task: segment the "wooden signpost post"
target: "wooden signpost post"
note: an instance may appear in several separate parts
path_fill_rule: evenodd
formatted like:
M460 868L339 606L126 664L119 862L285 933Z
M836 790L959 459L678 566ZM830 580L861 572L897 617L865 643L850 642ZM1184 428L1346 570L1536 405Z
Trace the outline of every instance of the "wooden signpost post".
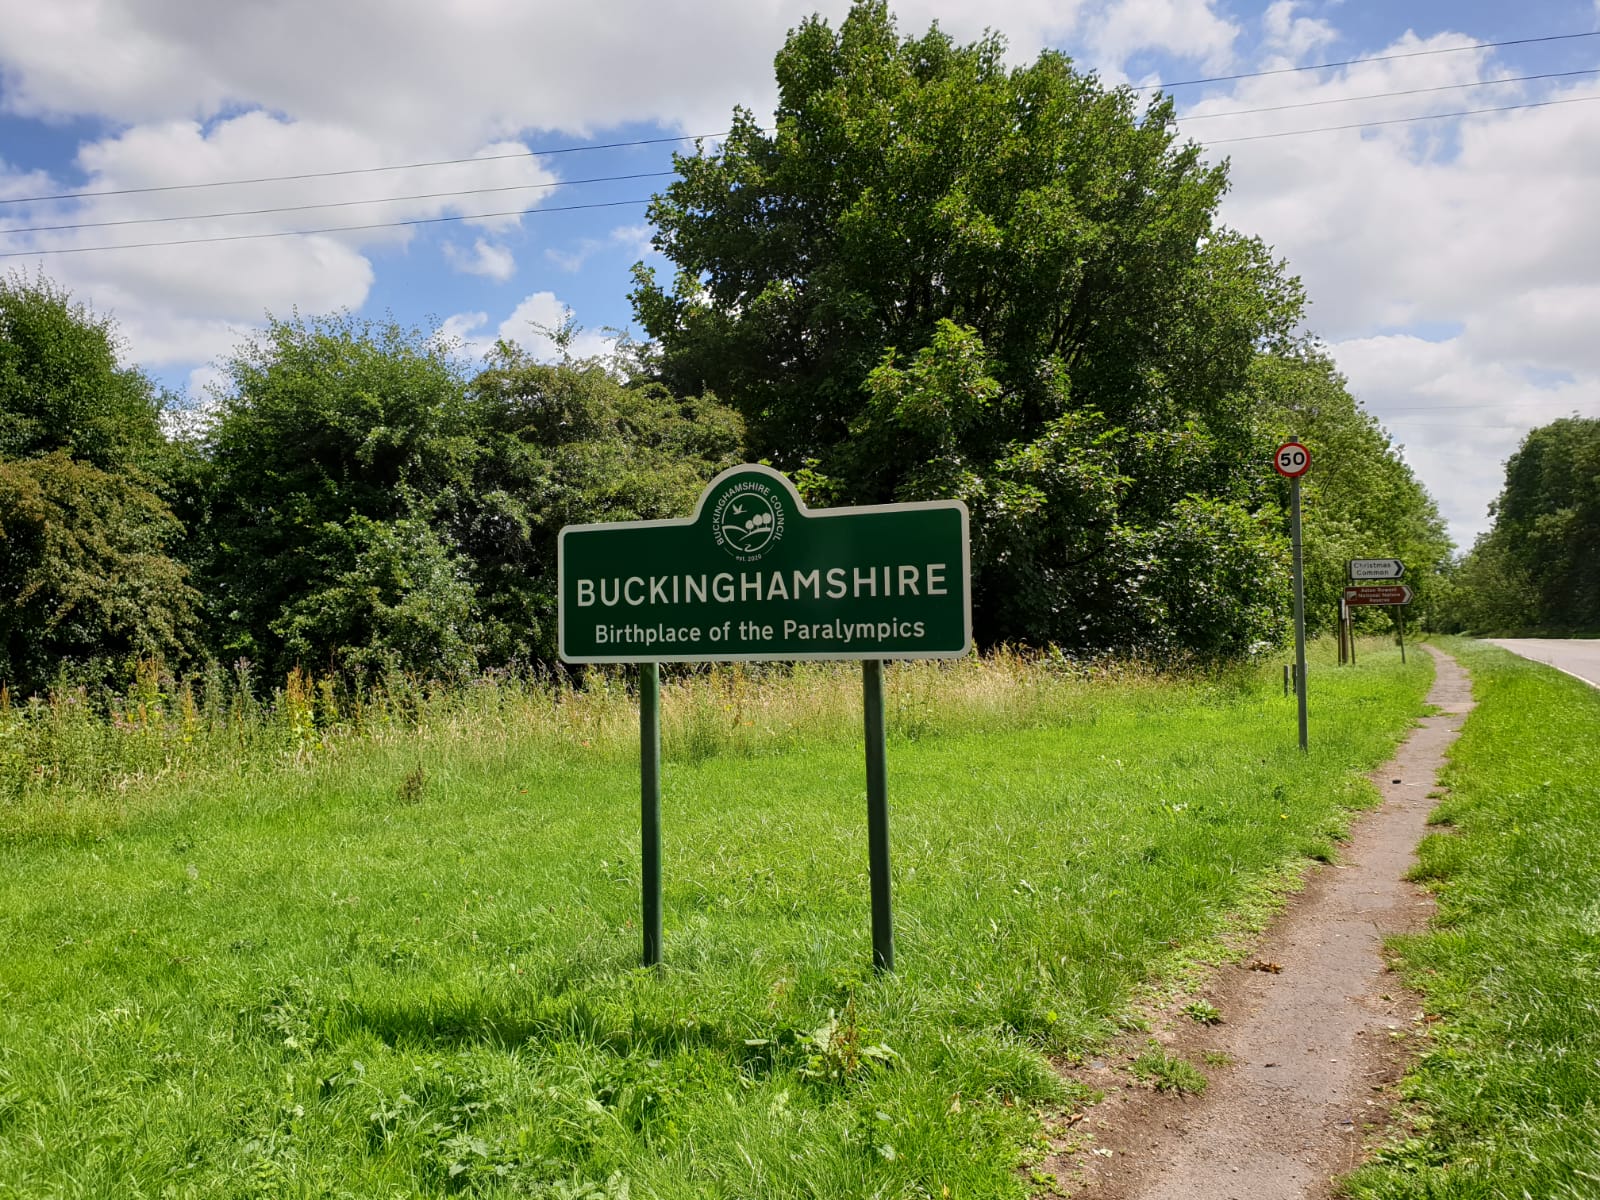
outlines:
M1399 633L1399 641L1402 663L1406 661L1404 641L1404 627L1403 606L1409 605L1414 597L1414 592L1407 584L1387 585L1378 584L1369 586L1351 586L1344 589L1343 598L1346 607L1385 605L1394 607ZM1372 561L1392 563L1395 570L1393 574L1364 577L1398 579L1403 573L1403 568L1397 560L1353 560L1351 564L1352 578L1356 578L1355 569L1357 563Z
M1302 751L1308 750L1307 689L1306 676L1303 562L1300 479L1309 469L1311 462L1309 451L1296 440L1278 446L1273 459L1274 469L1291 482L1291 532L1293 567L1293 614L1296 649L1296 684L1298 711L1299 746Z
M743 464L713 478L688 519L567 526L558 541L559 656L570 663L638 663L640 675L643 962L652 967L662 959L662 906L659 663L821 659L862 661L873 957L878 971L894 967L882 664L885 659L962 657L972 646L968 512L958 500L810 511L788 478L765 466Z

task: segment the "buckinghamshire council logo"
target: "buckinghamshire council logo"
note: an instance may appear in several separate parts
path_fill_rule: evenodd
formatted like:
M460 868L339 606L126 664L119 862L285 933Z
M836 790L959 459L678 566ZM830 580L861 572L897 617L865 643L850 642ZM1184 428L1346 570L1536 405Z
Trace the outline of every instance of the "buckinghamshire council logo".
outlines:
M759 478L746 478L735 483L718 499L713 510L712 524L714 540L736 559L743 562L757 561L782 538L785 525L784 503L778 491Z

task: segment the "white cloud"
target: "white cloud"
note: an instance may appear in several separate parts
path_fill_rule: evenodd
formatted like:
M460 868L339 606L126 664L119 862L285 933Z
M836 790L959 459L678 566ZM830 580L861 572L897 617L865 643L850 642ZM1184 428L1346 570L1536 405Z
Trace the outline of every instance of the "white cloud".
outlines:
M25 116L105 114L134 125L253 106L307 121L363 131L384 141L471 146L531 128L577 134L639 120L660 120L695 132L722 129L735 102L768 112L773 98L772 57L787 31L818 10L836 26L848 11L848 0L711 0L692 6L601 0L579 5L528 4L521 0L442 4L427 0L332 4L322 0L279 0L267 5L199 0L0 0L0 66L5 110ZM1043 46L1081 35L1095 56L1159 49L1181 57L1214 60L1231 46L1234 26L1216 14L1214 0L995 0L980 6L965 0L905 0L895 6L902 33L922 33L933 20L962 41L994 28L1005 32L1014 57L1030 58Z
M473 357L480 357L494 347L494 338L485 336L477 332L488 322L488 313L480 311L454 314L444 320L435 334L436 341L445 346L458 348L463 352Z
M645 222L613 228L608 236L611 243L625 248L639 259L656 252L652 243L654 228Z
M546 249L545 256L553 265L568 273L577 273L594 253L607 247L620 247L636 261L658 253L652 244L653 228L646 223L614 228L605 238L584 238L575 246L569 249L552 247Z
M1600 265L1600 225L1591 218L1600 181L1600 99L1475 117L1215 145L1214 157L1230 156L1232 189L1222 208L1226 222L1268 240L1304 280L1310 297L1309 326L1326 336L1354 391L1407 447L1407 454L1464 545L1487 525L1486 507L1501 487L1503 462L1529 428L1572 412L1600 415ZM1202 114L1493 80L1511 75L1485 50L1365 64L1336 72L1248 80L1193 107ZM1600 83L1588 82L1539 92L1520 84L1495 85L1209 120L1184 119L1183 133L1207 140L1551 99L1600 98ZM1460 34L1421 39L1409 35L1387 48L1363 48L1370 55L1472 44Z
M1135 53L1153 51L1200 62L1211 68L1221 68L1229 62L1239 27L1216 13L1212 0L1121 0L1093 14L1086 23L1084 35L1096 58L1107 67L1117 67Z
M444 243L445 256L456 270L468 274L483 276L501 282L508 281L515 273L516 267L514 255L509 249L480 238L475 241L472 251L465 251L453 243Z
M500 325L498 331L500 338L518 345L538 359L548 361L561 357L556 342L549 331L558 330L574 317L573 311L550 291L540 291L527 296ZM577 332L569 349L570 356L580 359L607 354L615 341L612 337L596 331L582 329Z
M1513 366L1485 355L1466 336L1435 342L1405 334L1351 339L1329 347L1354 390L1405 448L1405 456L1432 492L1463 549L1490 524L1486 508L1502 487L1504 463L1529 429L1578 411L1600 416L1600 370L1541 385Z
M1290 62L1298 62L1309 51L1339 39L1337 30L1326 20L1295 16L1296 11L1303 6L1302 0L1274 0L1263 13L1262 22L1267 45L1282 55Z
M230 379L226 370L215 364L208 364L194 369L189 373L185 393L191 405L208 408L214 404L217 396L227 391L230 385Z
M491 333L487 330L489 315L483 311L459 313L446 318L435 335L442 343L455 346L468 357L481 358L491 350L499 339L520 347L537 360L551 362L562 358L554 334L574 318L573 310L550 291L539 291L526 296ZM607 356L615 345L615 337L598 331L578 329L566 353L577 359Z
M514 155L402 173L317 175L378 165L449 157L436 146L388 143L354 129L250 112L203 126L191 120L144 123L81 147L77 158L88 179L73 191L118 193L0 208L0 231L33 229L5 237L6 247L49 252L34 260L80 299L119 317L137 360L151 366L210 360L237 326L259 323L265 312L321 313L363 305L375 280L371 251L408 244L416 230L400 222L528 207L542 201L557 176L518 141L484 146L479 155ZM503 281L515 269L509 253L484 238L463 267ZM0 194L40 195L68 190L34 175L0 177ZM147 189L287 175L318 177L153 191ZM325 229L314 236L257 236ZM498 228L519 223L511 216L493 221ZM74 251L124 245L125 250Z

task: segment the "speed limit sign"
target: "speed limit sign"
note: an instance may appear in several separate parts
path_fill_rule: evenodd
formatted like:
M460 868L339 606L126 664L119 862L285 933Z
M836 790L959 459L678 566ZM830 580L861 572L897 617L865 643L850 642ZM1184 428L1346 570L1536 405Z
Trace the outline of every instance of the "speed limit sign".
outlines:
M1298 478L1306 473L1310 466L1310 453L1303 444L1296 442L1288 442L1279 446L1275 452L1273 460L1274 469L1282 476L1293 479Z

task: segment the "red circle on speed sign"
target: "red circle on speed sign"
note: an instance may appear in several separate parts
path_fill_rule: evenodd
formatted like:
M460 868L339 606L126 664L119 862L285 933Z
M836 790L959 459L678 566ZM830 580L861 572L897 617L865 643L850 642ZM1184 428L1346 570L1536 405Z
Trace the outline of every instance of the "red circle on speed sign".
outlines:
M1280 474L1288 478L1297 478L1305 474L1309 469L1311 461L1309 452L1303 444L1296 442L1289 442L1279 446L1275 452L1273 460L1274 469Z

